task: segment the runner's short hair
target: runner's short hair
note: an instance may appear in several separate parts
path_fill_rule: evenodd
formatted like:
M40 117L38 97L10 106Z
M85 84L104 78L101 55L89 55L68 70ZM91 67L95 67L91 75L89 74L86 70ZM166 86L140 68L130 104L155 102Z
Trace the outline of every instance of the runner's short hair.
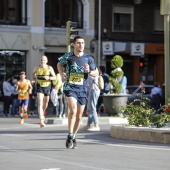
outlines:
M83 39L84 41L84 37L77 35L79 36L75 36L73 42L74 43L75 43L77 39Z
M22 74L26 75L26 74L23 70L22 72L21 70L20 75L24 75Z

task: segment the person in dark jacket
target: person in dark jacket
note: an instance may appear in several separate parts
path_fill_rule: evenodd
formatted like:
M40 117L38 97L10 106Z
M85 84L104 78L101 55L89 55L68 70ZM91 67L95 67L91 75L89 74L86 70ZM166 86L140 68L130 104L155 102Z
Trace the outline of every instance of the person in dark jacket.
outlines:
M160 85L157 81L154 85L154 87L151 91L151 106L155 109L156 113L160 113L160 109L162 100L162 88L161 90Z
M36 95L36 86L35 82L33 82L31 83L33 88L32 92L29 97L29 115L33 115L31 116L35 115L35 111L36 107L35 105L37 93Z
M10 83L11 77L7 75L5 78L5 81L3 83L3 87L4 101L4 116L9 117L10 116L9 112L11 100L12 91L12 87Z
M102 111L103 113L103 106L102 108L103 104L103 100L102 95L105 94L109 93L110 89L109 76L105 71L105 66L99 66L99 74L102 75L104 82L104 89L102 89L100 90L100 94L97 105L97 111L99 116Z
M16 116L18 113L18 108L19 110L18 103L18 92L16 90L17 82L18 80L17 79L13 79L12 84L13 82L12 91L12 105L11 112L11 116Z

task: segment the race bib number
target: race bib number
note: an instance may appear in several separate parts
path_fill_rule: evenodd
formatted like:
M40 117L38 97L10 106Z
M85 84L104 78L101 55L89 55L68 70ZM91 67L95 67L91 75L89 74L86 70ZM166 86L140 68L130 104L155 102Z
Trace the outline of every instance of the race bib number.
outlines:
M79 85L83 85L84 74L82 74L70 73L69 83Z
M50 85L50 83L46 82L41 82L39 83L41 87L46 87Z
M21 90L20 95L23 96L27 95L28 91L26 90Z

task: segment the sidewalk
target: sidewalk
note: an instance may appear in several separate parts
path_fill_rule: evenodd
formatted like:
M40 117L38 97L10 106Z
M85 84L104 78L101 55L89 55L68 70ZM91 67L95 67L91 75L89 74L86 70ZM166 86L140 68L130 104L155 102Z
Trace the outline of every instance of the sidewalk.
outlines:
M53 113L53 106L51 102L50 101L47 109L47 114L45 122L47 124L68 124L68 122L67 118L60 118L56 117ZM99 124L106 124L123 125L128 123L128 122L126 118L116 117L108 117L107 114L102 114L100 118L99 116ZM0 117L3 117L4 116L3 111L3 102L0 102ZM82 124L87 124L87 118L89 117L83 116L82 119ZM36 112L37 114L37 109ZM38 118L38 113L37 116Z
M108 124L121 125L128 124L128 122L126 118L116 117L117 116L111 117L107 116L107 115L105 112L103 115L102 113L100 117L98 117L99 119L99 124ZM48 107L47 110L46 124L68 124L68 122L67 118L59 118L54 115L53 114L53 106L51 102L50 102ZM87 124L87 121L88 117L84 115L83 114L82 120L82 124Z
M99 125L102 124L108 124L112 125L110 129L110 136L114 138L118 138L121 139L138 141L143 142L162 143L166 144L170 144L170 128L148 128L140 127L142 128L136 127L126 126L128 123L127 118L119 117L111 117L103 116L106 114L102 114L100 118L99 116ZM68 123L68 119L66 118L59 118L54 115L53 114L53 108L52 104L49 103L49 106L47 110L47 114L45 122L46 124L50 124L67 125ZM0 102L0 117L3 117L3 102ZM87 118L89 118L84 116L83 115L81 124L87 125ZM38 114L37 117L38 119Z
M106 117L102 116L104 117L99 117L99 124L106 124L119 125L123 125L128 124L128 122L126 118L116 117ZM63 118L59 118L51 117L52 118L48 117L46 119L46 124L68 124L68 122L67 118L61 119ZM89 118L85 117L82 117L82 123L80 124L87 124L87 119Z

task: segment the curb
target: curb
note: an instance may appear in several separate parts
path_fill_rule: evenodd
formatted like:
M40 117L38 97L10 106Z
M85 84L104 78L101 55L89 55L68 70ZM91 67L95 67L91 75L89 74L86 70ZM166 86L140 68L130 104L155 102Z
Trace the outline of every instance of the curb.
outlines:
M68 124L68 120L66 118L62 119L56 118L46 118L45 121L46 124L62 124L63 125Z
M114 138L116 138L130 140L145 142L158 143L170 144L170 128L154 128L138 127L134 127L116 126L112 126L110 129L110 136Z
M122 124L123 125L128 124L128 122L126 118L114 117L115 118L105 117L99 117L99 124L113 124L118 125ZM62 119L58 118L46 118L46 119L45 123L48 124L58 124L67 125L68 123L68 119L66 118ZM85 117L82 117L81 125L82 124L87 124L87 119L89 118Z

